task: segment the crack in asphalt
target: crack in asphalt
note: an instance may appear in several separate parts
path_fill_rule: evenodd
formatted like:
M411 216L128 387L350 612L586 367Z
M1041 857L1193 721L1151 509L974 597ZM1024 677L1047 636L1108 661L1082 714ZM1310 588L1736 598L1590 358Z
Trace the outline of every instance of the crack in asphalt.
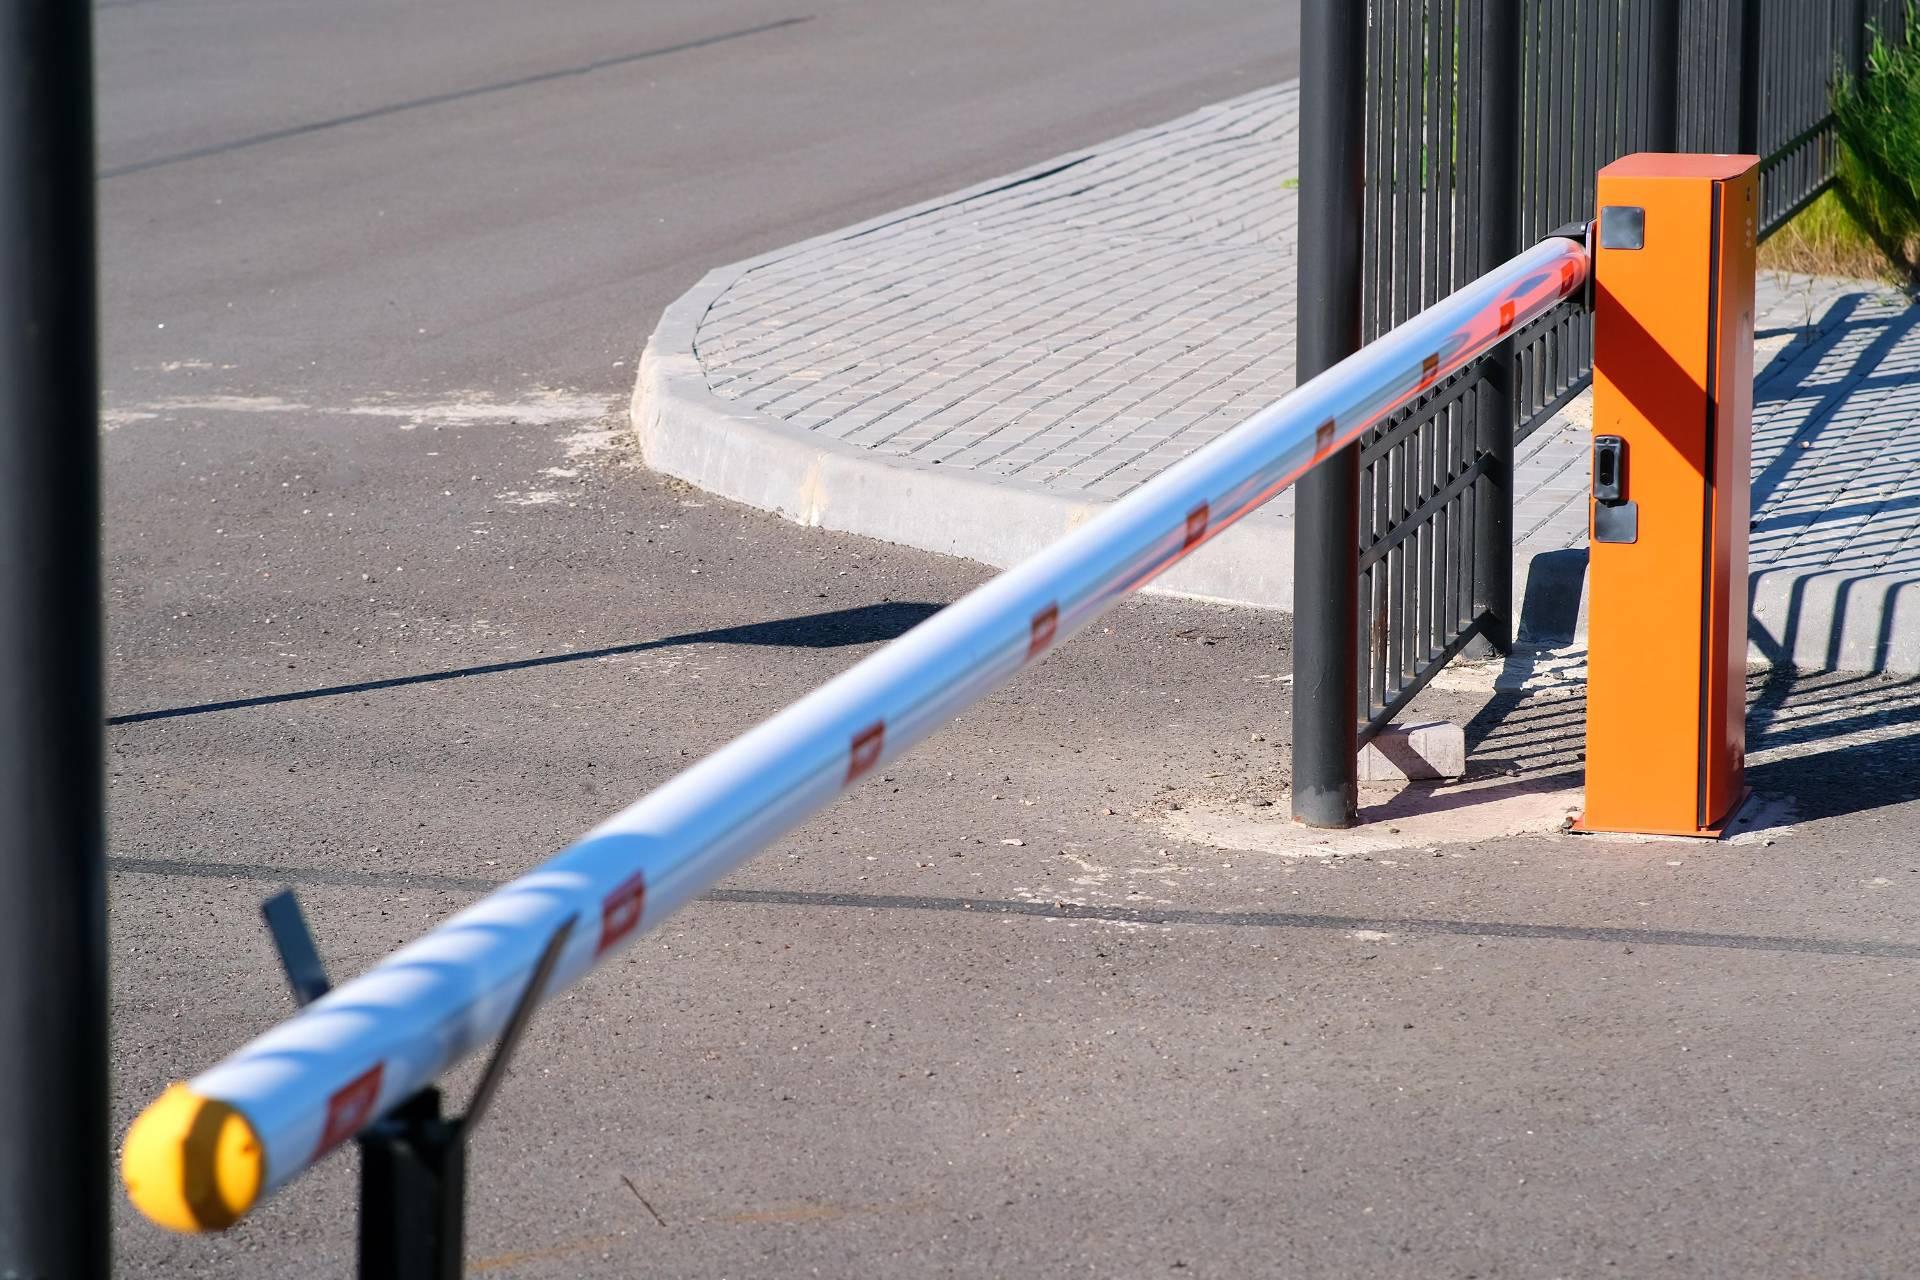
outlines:
M1125 907L996 899L784 890L716 889L695 900L706 905L781 906L826 909L901 910L1159 925L1378 932L1484 938L1722 949L1920 961L1920 944L1885 941L1806 938L1660 929L1461 920L1421 917L1365 917L1310 913ZM112 857L109 868L124 873L360 887L487 891L505 882L491 879L427 873L363 872L330 869Z
M439 93L219 143L103 169L97 173L97 180L111 179L307 135L388 116L517 89L716 45L813 21L812 15L785 18L749 27L564 68L541 72L490 84Z

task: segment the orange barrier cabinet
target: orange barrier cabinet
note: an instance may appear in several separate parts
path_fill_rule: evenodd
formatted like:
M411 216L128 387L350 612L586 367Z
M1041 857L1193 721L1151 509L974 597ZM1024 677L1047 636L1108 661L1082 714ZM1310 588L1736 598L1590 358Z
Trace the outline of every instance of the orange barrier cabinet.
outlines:
M1744 736L1754 299L1758 161L1750 156L1641 154L1620 159L1599 174L1600 218L1595 252L1594 389L1586 809L1577 829L1716 836L1744 800Z

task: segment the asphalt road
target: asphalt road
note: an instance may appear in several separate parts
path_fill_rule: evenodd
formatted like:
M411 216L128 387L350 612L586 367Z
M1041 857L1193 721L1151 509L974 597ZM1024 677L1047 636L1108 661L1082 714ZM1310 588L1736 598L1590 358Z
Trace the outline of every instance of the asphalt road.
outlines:
M515 395L534 385L620 395L632 382L614 363L632 358L661 307L710 267L945 191L1295 73L1295 6L1266 0L969 0L964 5L920 0L651 0L641 5L589 0L533 5L497 0L344 0L319 7L285 0L110 0L98 13L103 243L109 396L135 399L179 389L161 366L189 359L216 363L196 384L347 397L472 388Z
M1920 694L1884 681L1815 688L1759 776L1800 816L1777 837L1713 849L1494 838L1346 859L1284 858L1179 837L1178 814L1210 806L1248 816L1285 780L1287 620L1162 601L1125 608L542 1013L473 1153L471 1272L499 1276L1893 1275L1915 1249L1913 1087ZM336 976L355 971L982 579L979 567L783 525L646 475L620 444L621 410L639 345L662 304L713 265L1003 172L1293 73L1291 7L1253 0L561 4L129 0L100 6L116 1121L286 1012L256 903L282 882L297 885ZM337 1156L224 1237L173 1238L119 1207L115 1250L125 1275L328 1276L351 1272L353 1161Z

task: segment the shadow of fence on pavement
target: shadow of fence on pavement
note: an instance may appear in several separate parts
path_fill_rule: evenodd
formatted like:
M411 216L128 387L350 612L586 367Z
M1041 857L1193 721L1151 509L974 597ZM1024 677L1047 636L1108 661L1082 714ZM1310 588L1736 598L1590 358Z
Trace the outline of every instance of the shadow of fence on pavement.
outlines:
M1859 293L1843 296L1803 330L1807 338L1779 353L1756 381L1750 580L1752 644L1770 664L1813 670L1920 672L1920 309L1891 293Z
M1790 795L1797 821L1868 811L1920 799L1920 679L1869 674L1827 673L1800 675L1783 668L1749 677L1748 781L1758 795Z
M1783 667L1751 671L1748 678L1747 780L1759 802L1791 801L1790 821L1803 821L1871 811L1920 799L1920 678L1873 673L1800 673ZM1539 688L1500 688L1465 727L1471 778L1505 774L1519 787L1579 786L1584 769L1585 696L1583 667ZM1515 657L1508 667L1524 669L1532 659Z

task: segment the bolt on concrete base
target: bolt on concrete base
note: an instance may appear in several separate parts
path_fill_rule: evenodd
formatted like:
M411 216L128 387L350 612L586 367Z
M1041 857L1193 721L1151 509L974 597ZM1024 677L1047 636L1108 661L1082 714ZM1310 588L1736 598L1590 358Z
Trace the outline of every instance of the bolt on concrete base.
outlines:
M1361 782L1415 781L1462 778L1466 771L1466 751L1463 727L1449 722L1429 722L1406 724L1396 722L1387 726L1361 749L1358 758L1358 775Z

